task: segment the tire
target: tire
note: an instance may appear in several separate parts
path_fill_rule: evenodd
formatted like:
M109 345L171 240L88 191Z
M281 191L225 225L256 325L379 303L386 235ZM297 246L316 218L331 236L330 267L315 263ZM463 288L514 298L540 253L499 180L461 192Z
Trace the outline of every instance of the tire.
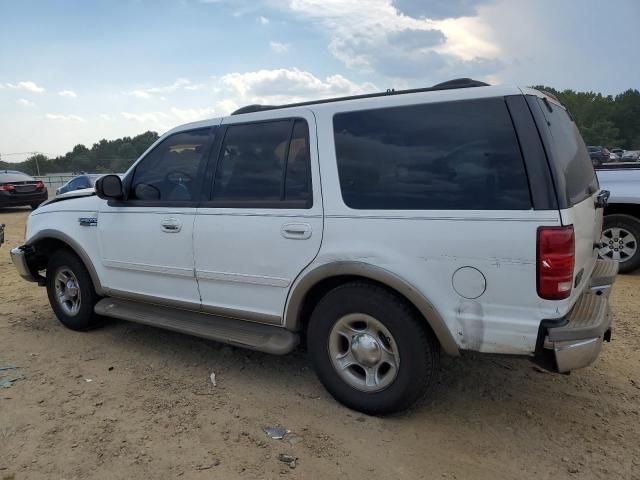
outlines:
M640 267L640 219L626 214L612 214L604 217L602 241L605 245L599 251L600 257L606 259L613 259L619 261L619 273L626 273L632 272ZM615 251L614 247L621 247Z
M83 331L97 327L102 323L100 317L94 313L94 306L100 298L96 293L89 273L81 260L72 252L65 249L54 251L48 262L46 277L46 287L50 304L57 317L64 326L73 330Z
M342 285L332 290L321 299L312 313L307 330L307 346L313 364L320 381L334 398L349 408L373 415L387 414L405 410L425 395L434 382L439 366L439 345L434 335L417 312L401 298L383 287L365 282L355 282ZM381 354L385 359L374 365Z
M41 202L37 202L39 203L31 203L30 206L32 210L36 210L41 204Z

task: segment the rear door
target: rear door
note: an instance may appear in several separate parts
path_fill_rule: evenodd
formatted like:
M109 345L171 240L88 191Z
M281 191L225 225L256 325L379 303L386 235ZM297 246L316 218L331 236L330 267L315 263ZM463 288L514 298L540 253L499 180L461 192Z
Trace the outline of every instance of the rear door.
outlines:
M309 110L297 110L293 113L281 111L264 113L232 116L224 120L211 158L209 175L211 187L209 195L197 210L194 228L194 249L196 273L204 312L274 324L280 324L290 285L301 271L315 258L320 247L323 231L322 202L320 188L315 121Z
M577 296L582 290L581 286L589 279L597 257L596 246L599 242L602 229L603 209L596 207L596 198L599 191L598 181L587 149L575 123L569 113L559 104L544 98L530 97L529 102L535 116L544 120L538 123L547 151L556 188L561 216L563 225L573 225L575 236L575 259L573 296Z

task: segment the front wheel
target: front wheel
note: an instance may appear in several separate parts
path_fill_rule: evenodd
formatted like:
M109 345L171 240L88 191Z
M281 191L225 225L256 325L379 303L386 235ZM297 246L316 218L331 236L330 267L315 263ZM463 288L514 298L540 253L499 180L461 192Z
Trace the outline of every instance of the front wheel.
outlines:
M99 298L95 291L90 275L83 263L72 251L62 249L53 253L47 265L46 282L47 292L50 304L60 322L67 327L74 330L86 330L94 328L100 324L100 319L94 312L94 307Z
M367 283L355 282L337 287L322 298L312 313L307 334L308 349L318 377L328 391L339 401L350 408L369 414L387 414L407 409L425 394L433 382L439 365L439 345L433 334L423 320L405 301L383 287Z
M600 258L615 260L619 262L619 271L622 273L628 273L640 268L640 249L638 243L640 240L640 220L630 215L624 214L612 214L604 217L601 241L602 245L599 251Z

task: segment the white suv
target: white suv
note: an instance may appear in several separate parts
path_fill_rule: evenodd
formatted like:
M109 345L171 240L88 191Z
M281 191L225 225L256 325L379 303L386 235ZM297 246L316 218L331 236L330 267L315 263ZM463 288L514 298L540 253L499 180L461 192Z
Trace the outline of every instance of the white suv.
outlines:
M526 356L554 371L565 372L593 363L612 330L607 298L618 264L597 258L607 192L600 191L586 147L568 112L555 99L539 91L486 84L464 79L426 88L279 106L249 106L227 117L183 125L162 136L123 176L102 176L95 189L61 195L34 211L29 218L25 245L12 250L13 261L23 277L46 286L52 308L63 324L79 331L98 326L104 316L130 320L276 354L287 354L303 339L322 383L342 404L367 413L380 414L406 409L433 385L441 351L453 356L469 351Z

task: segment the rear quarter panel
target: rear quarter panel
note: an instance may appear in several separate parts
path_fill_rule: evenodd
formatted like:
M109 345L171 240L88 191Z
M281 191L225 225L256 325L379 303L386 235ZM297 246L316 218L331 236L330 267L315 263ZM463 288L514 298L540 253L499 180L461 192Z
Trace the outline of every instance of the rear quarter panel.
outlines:
M527 355L534 352L541 319L558 317L558 302L539 299L536 289L536 244L538 227L561 225L558 210L533 211L433 210L426 211L354 210L345 205L340 191L333 136L333 115L337 110L333 104L314 108L318 125L320 163L325 211L325 228L321 251L311 267L339 261L360 261L388 270L418 290L434 307L446 324L460 349L484 352ZM484 292L476 298L465 298L454 286L454 273L465 266L480 271L485 283ZM451 92L434 92L439 95L424 95L425 102L451 99ZM383 106L388 99L376 99L372 108ZM397 104L407 100L398 98L393 101Z

